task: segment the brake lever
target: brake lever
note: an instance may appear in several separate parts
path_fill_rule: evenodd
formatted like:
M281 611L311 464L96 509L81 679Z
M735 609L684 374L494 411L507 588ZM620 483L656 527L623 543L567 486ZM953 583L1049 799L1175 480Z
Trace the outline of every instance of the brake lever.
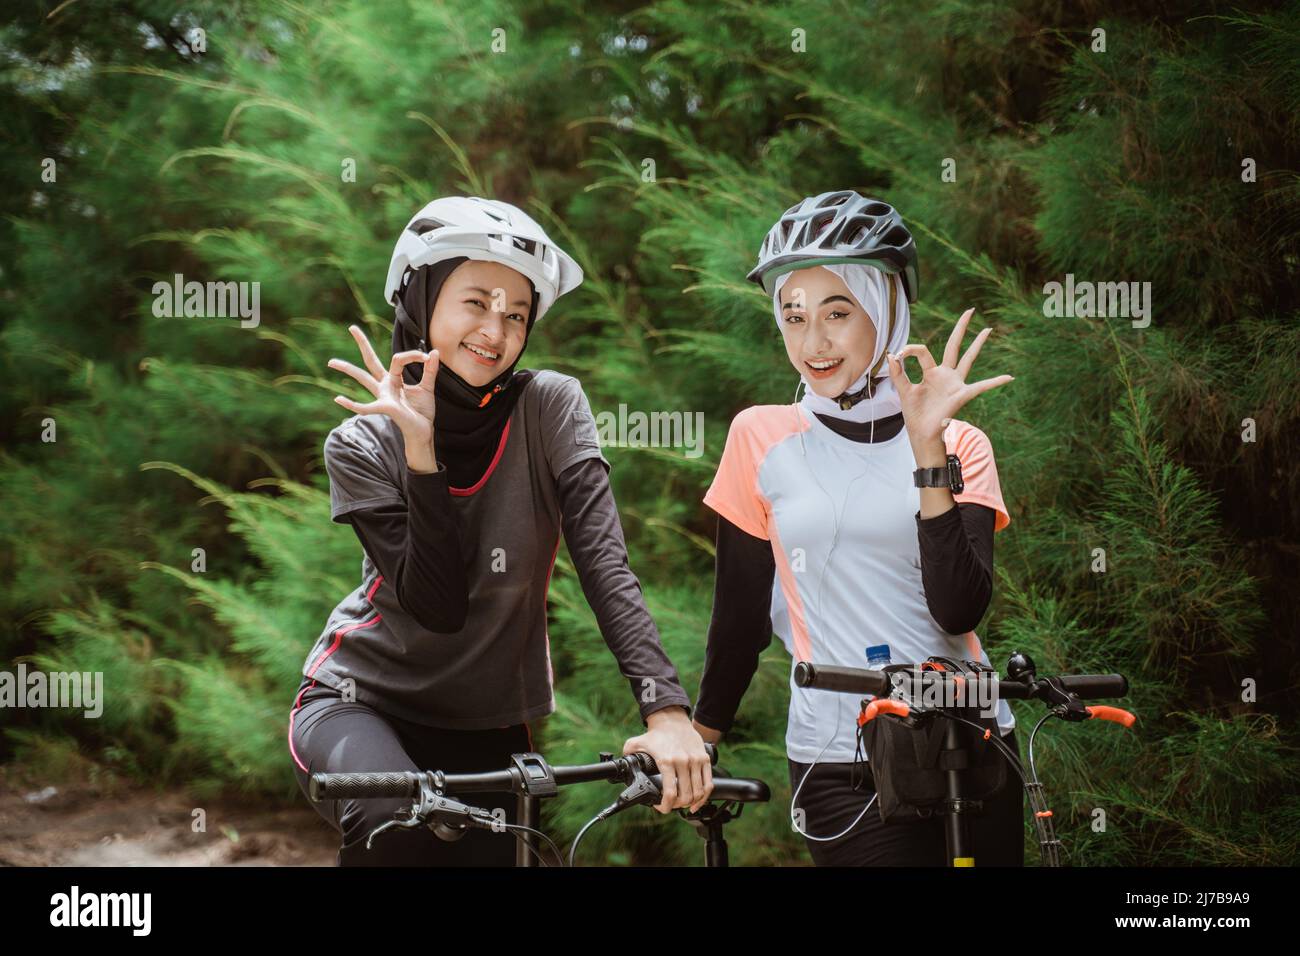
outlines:
M634 763L631 771L632 781L622 792L609 810L608 816L634 805L655 805L662 797L662 792L644 771L639 760Z
M402 807L397 810L393 819L386 821L367 835L366 850L370 849L375 837L393 827L414 828L423 825L437 803L440 793L432 786L427 778L421 778L419 793L416 801L409 807Z
M440 839L447 841L459 839L469 827L488 829L494 828L495 818L485 817L480 809L449 798L426 780L421 780L419 799L409 807L398 808L393 819L386 821L367 835L366 847L369 851L375 837L392 827L413 828L428 825Z
M1054 716L1072 722L1088 720L1092 716L1088 708L1077 696L1061 687L1058 678L1046 677L1039 681L1040 685L1046 685L1047 689L1042 698Z
M415 811L416 804L409 808L402 808L397 811L398 814L409 814L409 818L403 819L399 817L386 821L368 834L366 842L366 849L369 850L375 837L393 827L412 828L420 826L423 822Z

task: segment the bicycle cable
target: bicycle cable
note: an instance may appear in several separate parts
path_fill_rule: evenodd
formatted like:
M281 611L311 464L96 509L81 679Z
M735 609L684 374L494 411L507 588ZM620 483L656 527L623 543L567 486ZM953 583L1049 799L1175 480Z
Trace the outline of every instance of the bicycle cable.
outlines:
M612 805L586 822L576 836L570 848L568 860L568 865L571 869L575 864L576 852L579 844L589 829L595 824L606 818L606 815L618 804L610 804Z
M1045 722L1053 716L1053 712L1049 710L1038 722L1031 732L1028 745L1028 756L1031 774L1036 783L1038 779L1034 757L1034 743L1038 732Z
M539 849L528 842L523 833L532 834L541 837L551 847L561 868L564 864L563 853L550 837L542 831L521 824L504 823L500 824L508 831L524 831L513 833L517 841L521 841L524 846L533 854L544 867L548 867L552 865L546 862Z
M989 736L1003 752L1011 766L1019 775L1028 798L1040 847L1040 854L1046 866L1060 866L1060 844L1055 835L1051 820L1051 813L1046 803L1044 785L1039 781L1033 758L1033 742L1039 730L1054 714L1049 711L1037 723L1031 732L1028 746L1029 758L1029 773L1026 777L1024 767L999 734L995 737ZM972 721L938 710L938 714L969 725L983 734L984 728Z
M1025 774L1023 766L1018 757L1004 740L1000 731L997 735L988 735L987 739L1000 749L1011 765L1020 776L1024 785L1028 786L1031 781ZM985 727L971 720L941 710L931 711L936 715L967 725L977 731L981 740L986 731Z

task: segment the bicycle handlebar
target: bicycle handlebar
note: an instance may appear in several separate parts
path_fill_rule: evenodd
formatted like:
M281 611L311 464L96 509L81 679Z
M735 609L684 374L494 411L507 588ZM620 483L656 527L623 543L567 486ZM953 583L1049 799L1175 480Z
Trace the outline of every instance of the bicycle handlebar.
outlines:
M794 679L797 686L838 692L867 694L877 697L888 697L892 686L888 675L881 671L830 665L816 665L810 662L800 662L795 666Z
M1128 683L1126 678L1119 674L1110 674L1106 675L1066 675L1056 678L1063 689L1082 699L1118 698L1128 696Z
M769 802L771 797L769 786L762 780L754 778L745 778L715 777L712 782L713 786L709 800L744 803L759 802ZM648 776L656 788L662 793L662 776L656 773Z
M446 792L463 793L510 790L517 793L524 784L519 770L513 767L507 770L464 774L448 774L437 771L315 773L310 776L309 793L313 801L336 798L416 797L420 792L421 784L433 776L437 777L436 788ZM662 777L653 758L648 754L640 752L582 765L550 767L557 785L602 781L616 782L624 779L635 766L645 773L658 788L662 789ZM744 778L714 777L711 799L733 802L765 802L770 799L770 790L763 781ZM711 762L717 764L717 748L706 743Z
M885 670L797 662L792 677L797 686L864 697L857 720L860 746L868 723L883 715L926 722L940 715L951 720L939 742L962 759L946 767L945 838L954 865L970 851L967 824L959 814L966 808L961 771L972 766L967 757L973 742L962 742L954 730L960 722L980 732L981 741L994 742L1025 785L1045 866L1058 866L1060 849L1034 759L1034 741L1039 729L1052 717L1067 721L1107 720L1131 729L1136 717L1120 707L1084 704L1082 700L1128 696L1128 681L1121 674L1039 676L1030 656L1017 651L1009 658L1004 679L988 664L936 655L921 663L898 665ZM1044 704L1048 711L1029 734L1027 770L1017 754L987 726L965 717L972 688L982 708L987 705L990 690L994 698L1036 700ZM890 773L887 760L880 762L872 754L873 773Z
M1119 674L1103 675L1068 675L1036 680L1031 683L997 678L997 694L1004 699L1029 699L1045 696L1052 681L1061 689L1082 699L1125 697L1129 691L1126 678ZM794 679L797 686L844 693L864 694L880 698L888 697L892 690L892 683L888 674L882 671L830 665L819 665L808 662L800 662L795 666ZM951 680L955 676L940 672L928 672L936 680Z

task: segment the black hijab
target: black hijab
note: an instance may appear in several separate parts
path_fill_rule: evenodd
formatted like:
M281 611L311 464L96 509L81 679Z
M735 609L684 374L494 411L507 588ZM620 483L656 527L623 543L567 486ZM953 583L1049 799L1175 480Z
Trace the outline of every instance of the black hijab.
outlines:
M532 375L530 371L515 372L518 356L512 365L484 386L471 385L449 367L443 355L434 386L436 409L434 427L435 456L448 470L449 484L455 488L470 488L482 478L496 453L500 439L520 394ZM456 257L408 271L397 302L392 345L393 353L414 349L426 350L428 324L445 279L468 257ZM413 385L422 380L423 364L415 361L403 369L404 381ZM532 298L526 328L524 348L536 317L539 296L529 281Z

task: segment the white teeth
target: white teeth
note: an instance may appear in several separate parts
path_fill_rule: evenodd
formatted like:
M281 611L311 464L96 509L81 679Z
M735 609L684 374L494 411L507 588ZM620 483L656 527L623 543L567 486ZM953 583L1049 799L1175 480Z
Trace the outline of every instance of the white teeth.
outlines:
M498 353L492 352L488 350L465 342L465 347L476 354L494 361L499 357Z
M819 370L825 370L836 366L842 362L843 358L839 359L816 361L809 360L807 364L813 368Z

